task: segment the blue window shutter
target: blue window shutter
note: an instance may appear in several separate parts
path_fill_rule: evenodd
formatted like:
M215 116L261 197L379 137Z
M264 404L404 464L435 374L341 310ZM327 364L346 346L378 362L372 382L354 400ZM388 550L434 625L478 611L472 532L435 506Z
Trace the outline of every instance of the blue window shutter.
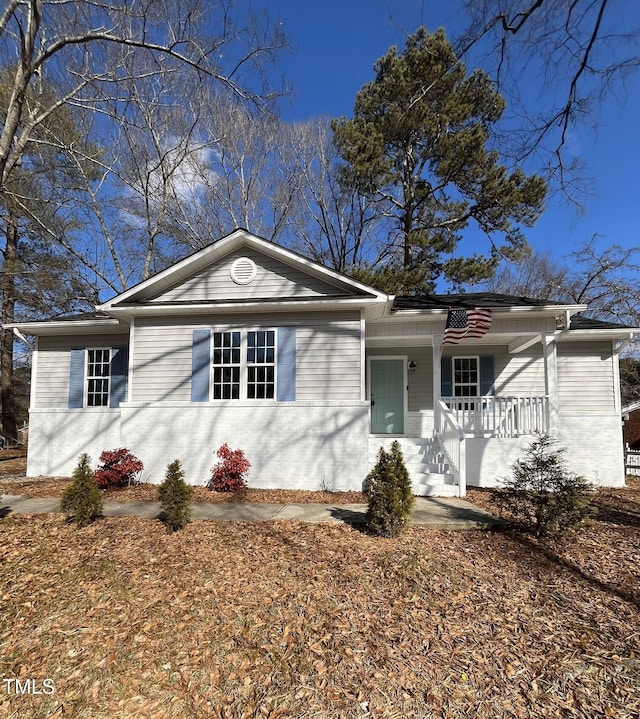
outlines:
M191 396L191 402L205 402L209 401L210 366L210 337L211 333L209 329L193 330L192 361Z
M480 356L480 392L481 396L492 396L495 394L494 385L494 357L491 355L486 355L484 356Z
M85 364L85 348L74 348L70 350L70 366L69 387L68 408L83 408L84 404Z
M449 397L453 396L453 372L452 367L453 363L451 357L441 357L441 397Z
M296 327L280 327L277 331L277 401L295 401L296 395Z
M128 368L128 348L124 346L112 348L111 359L111 372L110 379L111 383L110 392L110 407L115 408L119 407L120 403L126 400Z

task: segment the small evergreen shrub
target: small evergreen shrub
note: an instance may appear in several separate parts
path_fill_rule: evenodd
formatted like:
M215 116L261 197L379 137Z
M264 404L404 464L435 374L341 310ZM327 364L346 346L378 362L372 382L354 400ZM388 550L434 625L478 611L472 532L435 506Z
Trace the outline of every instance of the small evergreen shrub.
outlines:
M246 458L242 450L231 450L226 443L217 450L217 455L220 461L211 469L211 477L207 485L210 490L220 492L236 492L247 488L245 476L250 467L250 463Z
M394 441L389 453L382 448L379 452L377 463L365 480L363 490L368 500L366 523L368 530L380 536L389 537L396 537L409 522L415 502L411 489L411 483L399 443Z
M584 478L568 471L564 457L564 448L555 448L559 441L545 433L539 434L527 450L524 458L517 460L512 466L512 477L504 481L502 489L493 492L492 501L502 511L508 512L516 523L539 536L560 533L592 515L595 510L588 501L593 488Z
M100 456L100 460L101 464L95 472L95 476L99 487L103 489L114 487L122 487L135 483L139 475L142 471L144 467L142 462L126 448L120 448L113 450L104 450Z
M192 488L184 483L184 472L181 467L180 461L176 459L168 465L164 481L159 487L158 498L161 505L163 520L169 529L176 531L185 527L191 517L191 510Z
M82 454L77 465L72 474L72 482L64 491L61 497L60 507L62 512L66 514L68 519L72 518L78 527L85 527L95 520L103 516L103 509L102 498L93 472L90 466L90 457L86 454Z

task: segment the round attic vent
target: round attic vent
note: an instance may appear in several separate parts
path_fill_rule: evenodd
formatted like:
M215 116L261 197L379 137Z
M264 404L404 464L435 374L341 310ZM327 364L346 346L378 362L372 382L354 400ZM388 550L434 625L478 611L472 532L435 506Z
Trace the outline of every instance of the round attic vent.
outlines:
M256 263L248 257L242 257L235 260L232 264L230 270L231 279L237 284L244 285L251 283L255 278L257 271Z

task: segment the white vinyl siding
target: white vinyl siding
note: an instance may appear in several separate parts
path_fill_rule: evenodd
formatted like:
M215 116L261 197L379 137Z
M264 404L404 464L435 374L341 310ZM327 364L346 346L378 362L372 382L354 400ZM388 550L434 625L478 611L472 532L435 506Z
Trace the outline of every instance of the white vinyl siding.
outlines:
M149 318L136 318L131 399L136 402L190 401L193 329L211 328L214 332L251 329L256 330L290 326L296 326L296 400L360 400L360 317L358 312L337 312L330 315L315 313L291 315L287 313L269 314L243 314L231 321L228 316Z
M128 335L105 334L105 335L50 336L43 335L38 338L38 357L36 365L36 394L32 407L37 408L68 408L69 398L70 349L75 348L98 348L124 346L128 344Z
M610 342L592 343L558 343L558 383L559 407L561 412L589 413L606 411L615 412L616 408L614 393L614 364Z
M311 297L343 295L347 292L325 281L284 263L255 251L246 249L235 252L226 257L218 264L166 291L150 301L154 303L177 302L200 302L208 300L222 300ZM237 284L231 277L231 267L236 260L245 257L251 259L255 264L257 269L255 278L247 284Z
M493 347L486 350L483 346L480 354L494 354L495 388L495 394L505 396L545 396L545 379L544 360L540 343L520 353L510 355L506 347Z

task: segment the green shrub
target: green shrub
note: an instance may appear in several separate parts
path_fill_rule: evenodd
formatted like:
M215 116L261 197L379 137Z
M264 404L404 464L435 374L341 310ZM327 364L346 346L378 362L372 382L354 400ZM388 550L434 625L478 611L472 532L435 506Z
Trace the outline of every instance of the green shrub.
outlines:
M84 527L90 524L94 520L103 516L103 509L102 498L93 472L90 466L90 457L86 454L82 454L77 465L72 474L72 482L63 492L60 505L61 511L67 514L69 520L72 516L77 527Z
M164 481L159 488L158 495L163 515L163 520L170 530L176 531L185 527L191 517L191 510L192 488L184 483L184 472L181 467L180 461L176 459L168 465Z
M415 500L412 493L410 477L406 468L399 443L394 440L390 452L380 449L377 463L365 480L363 488L368 500L368 507L366 517L366 527L372 532L380 536L389 537L398 536L404 527L409 523Z
M559 441L546 434L538 434L536 439L528 448L524 458L517 460L512 466L512 477L504 481L502 489L492 493L492 501L501 511L506 510L513 520L537 536L560 533L592 515L594 510L588 501L593 488L584 478L568 471L564 457L564 448L553 448Z

